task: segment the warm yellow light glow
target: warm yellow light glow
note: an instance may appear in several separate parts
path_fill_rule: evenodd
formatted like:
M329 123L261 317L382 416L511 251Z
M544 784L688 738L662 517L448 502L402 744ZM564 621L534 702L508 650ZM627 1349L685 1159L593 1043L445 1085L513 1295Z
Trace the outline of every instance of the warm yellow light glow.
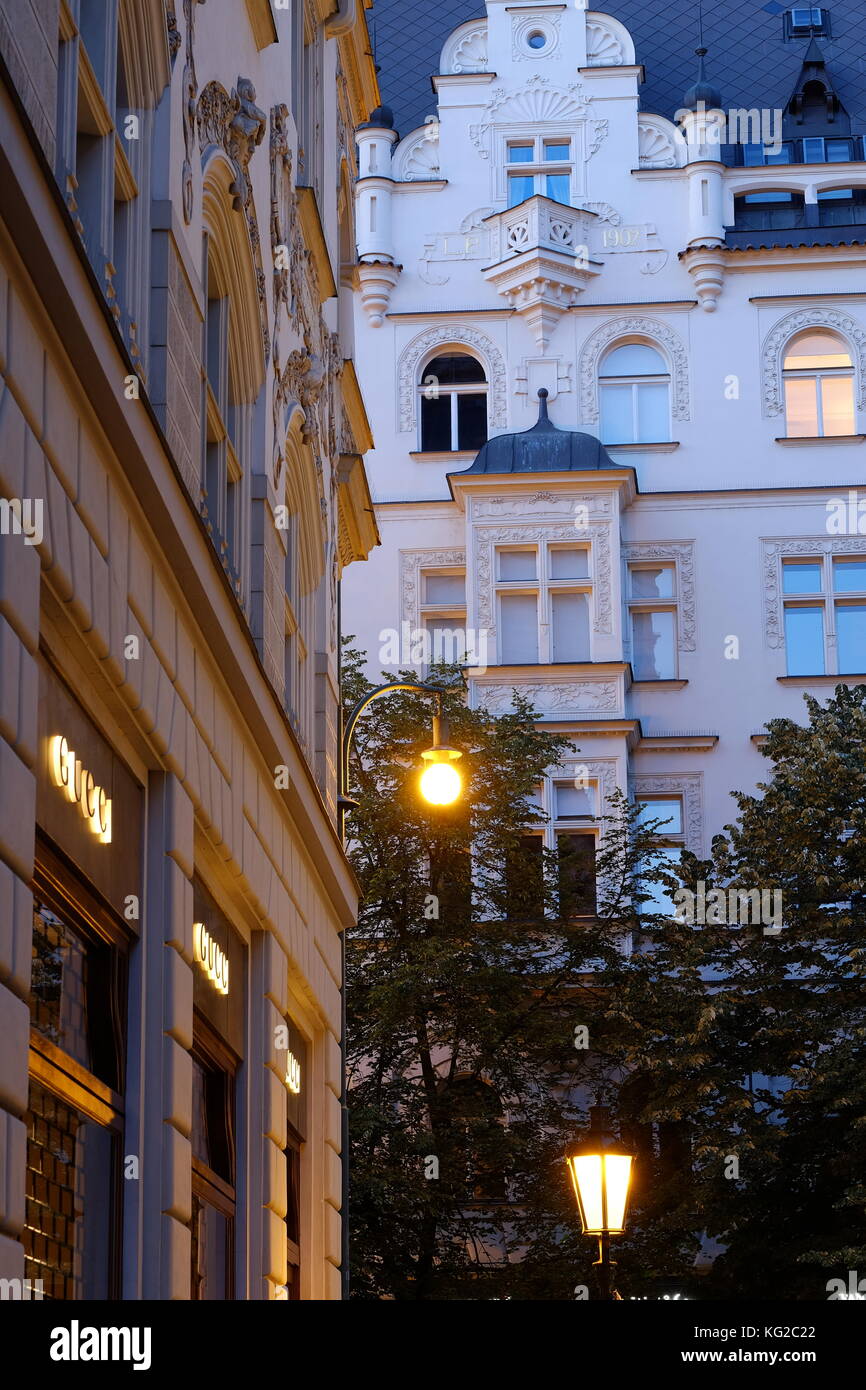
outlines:
M421 793L427 801L435 805L450 805L460 796L462 785L461 776L450 763L435 762L426 768L420 779Z
M633 1156L600 1152L595 1154L577 1154L569 1158L568 1162L585 1234L596 1235L605 1232L616 1234L623 1232Z

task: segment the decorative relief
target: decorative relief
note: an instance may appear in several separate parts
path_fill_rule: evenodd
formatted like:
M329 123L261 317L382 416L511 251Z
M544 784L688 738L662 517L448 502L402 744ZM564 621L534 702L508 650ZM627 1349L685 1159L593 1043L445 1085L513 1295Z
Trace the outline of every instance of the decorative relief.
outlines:
M192 164L195 136L196 103L198 91L194 60L194 34L196 5L205 0L183 0L186 37L185 48L185 63L183 77L184 105L182 109L184 148L185 153L182 169L182 205L185 224L189 224L192 218L193 198ZM169 40L171 43L171 30L169 21Z
M420 629L421 588L420 569L466 567L466 555L465 550L456 550L400 551L400 597L402 621L408 622L413 629Z
M660 117L657 123L648 117L638 120L638 131L639 167L644 168L668 168L677 167L679 162L676 142L673 132L667 129Z
M587 64L591 66L599 66L622 65L625 61L624 47L621 40L603 20L598 19L587 23L586 29L587 41Z
M475 572L477 625L492 632L496 629L494 610L494 547L498 544L521 544L535 542L570 540L589 540L591 544L593 577L592 594L595 633L608 636L614 630L611 597L611 521L590 521L589 527L577 532L573 520L570 525L542 524L531 526L513 526L498 528L482 527L476 533L477 546ZM570 501L572 517L576 502L582 500L571 497ZM516 498L514 506L523 505Z
M589 336L581 351L579 373L582 420L587 423L597 422L599 417L598 388L598 365L603 352L616 339L639 335L663 346L667 353L671 368L672 412L674 420L686 420L690 419L688 360L686 348L678 334L664 322L641 317L625 317L608 321Z
M505 429L507 422L506 390L507 378L505 359L496 344L482 331L456 323L451 325L443 324L428 329L412 340L404 349L398 362L399 431L404 432L414 430L416 423L416 403L420 363L430 350L445 343L465 346L477 351L485 367L488 384L488 409L490 426L494 429Z
M864 547L863 538L851 537L824 537L786 538L774 541L765 539L763 546L762 568L764 579L764 615L765 639L768 647L775 650L785 647L782 593L782 562L784 558L809 557L820 555L862 555ZM832 623L833 607L828 607L828 615Z
M438 131L438 126L432 123L423 129L401 141L394 154L392 162L392 175L396 181L401 182L436 179L441 177L439 161L439 138L431 138L431 133Z
M629 543L622 546L624 562L655 560L674 560L676 565L677 585L677 597L678 645L680 651L694 651L696 647L696 615L694 557L694 542L689 541L663 543Z
M465 26L452 35L443 50L440 67L442 74L458 74L485 71L488 65L487 21Z
M195 107L200 149L204 158L210 146L222 147L235 170L236 178L230 186L235 211L242 211L245 216L254 265L265 361L270 358L270 338L264 273L258 224L248 166L254 151L262 142L267 126L266 114L255 104L256 89L250 79L239 76L235 87L229 95L219 82L211 81L203 90Z
M181 39L178 27L175 6L175 0L164 0L166 31L171 64L173 68L181 43Z
M616 227L622 223L622 217L620 213L608 203L604 202L587 202L583 205L585 210L594 213L600 222L607 222Z
M605 119L592 119L587 124L587 136L586 157L587 161L598 151L609 130L609 122Z
M577 507L585 510L585 514L592 519L610 519L613 514L610 494L566 495L540 492L528 497L472 498L472 519L486 518L522 517L530 506L543 506L546 513L556 516L574 516Z
M665 795L669 796L680 795L683 801L683 824L686 848L699 857L703 857L703 775L699 773L673 775L636 776L634 780L634 796Z
M512 709L514 691L529 701L540 715L560 715L568 718L571 714L615 712L619 709L618 683L608 680L569 682L515 682L488 684L475 679L476 706L494 714L506 713Z
M482 157L486 159L490 156L489 136L493 123L520 123L529 125L570 122L585 119L590 102L581 83L571 83L566 90L552 85L549 78L536 74L518 92L510 92L504 87L495 89L484 112L482 121L469 127L470 138Z
M784 349L791 337L799 331L812 326L835 330L847 339L856 368L858 408L866 409L866 331L861 324L846 313L834 308L817 306L790 313L778 322L765 339L762 350L762 390L764 414L769 417L780 416L784 410L784 397L782 379L782 366Z
M561 14L541 11L533 14L512 15L512 61L536 61L546 59L554 54L559 45ZM529 36L536 32L543 33L546 43L540 48L534 48L528 43Z

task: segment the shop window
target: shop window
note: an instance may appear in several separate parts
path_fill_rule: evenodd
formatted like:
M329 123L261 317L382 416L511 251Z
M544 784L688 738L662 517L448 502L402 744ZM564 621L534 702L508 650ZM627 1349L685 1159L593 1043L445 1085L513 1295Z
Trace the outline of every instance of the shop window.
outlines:
M192 1262L191 1297L195 1300L231 1300L234 1296L234 1244L236 1197L236 1165L234 1107L236 1061L225 1046L197 1015L195 1022L193 1054L192 1193Z
M59 1300L109 1299L119 1297L120 1211L119 1157L123 1123L124 1051L128 939L122 927L40 838L34 882L29 1100L28 1104L25 1227L22 1235L26 1278L42 1281L44 1297Z

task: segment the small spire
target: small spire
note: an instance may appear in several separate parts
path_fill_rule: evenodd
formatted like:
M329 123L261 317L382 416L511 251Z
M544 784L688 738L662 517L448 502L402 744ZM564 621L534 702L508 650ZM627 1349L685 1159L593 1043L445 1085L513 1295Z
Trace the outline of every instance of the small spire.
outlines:
M538 423L549 420L547 402L549 394L547 389L542 387L538 390L539 408L539 416Z

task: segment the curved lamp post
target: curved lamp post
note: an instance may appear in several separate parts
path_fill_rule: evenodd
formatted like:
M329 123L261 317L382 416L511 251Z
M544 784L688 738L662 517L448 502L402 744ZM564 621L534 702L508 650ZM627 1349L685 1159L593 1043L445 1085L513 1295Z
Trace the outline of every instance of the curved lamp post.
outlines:
M634 1156L616 1140L610 1128L607 1107L595 1106L590 1108L590 1128L585 1138L566 1158L575 1192L584 1234L597 1237L599 1242L599 1258L594 1267L598 1270L602 1300L618 1299L612 1284L612 1264L610 1258L610 1236L623 1234L633 1170Z
M355 729L361 715L376 698L397 691L409 691L433 695L437 699L433 721L433 745L421 755L426 765L420 780L420 792L429 803L440 806L454 804L462 791L462 779L453 764L463 755L450 745L447 719L443 711L443 688L421 683L396 681L387 683L372 690L357 703L348 716L343 727L338 782L338 828L341 841L345 838L345 819L347 811L357 806L357 801L348 795L350 780L350 752ZM341 1267L343 1300L349 1297L349 1192L348 1187L349 1139L346 1058L346 931L341 932L342 979L341 999L342 1055L341 1118L342 1170L342 1234Z

